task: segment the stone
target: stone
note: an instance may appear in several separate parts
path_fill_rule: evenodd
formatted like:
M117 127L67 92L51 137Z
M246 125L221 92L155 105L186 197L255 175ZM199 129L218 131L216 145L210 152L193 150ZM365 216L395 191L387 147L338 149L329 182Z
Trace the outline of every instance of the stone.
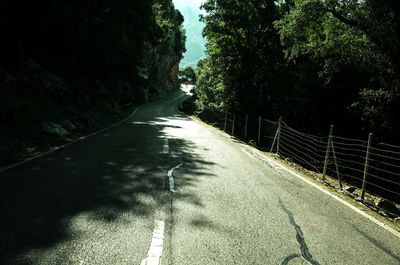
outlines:
M64 120L61 125L66 131L70 132L75 130L76 128L74 124L70 121L68 120Z
M353 193L356 189L356 188L352 186L348 186L344 188L345 192L349 193Z
M42 70L40 65L37 61L30 59L28 59L27 62L27 67L31 69L31 70L35 70L37 71Z
M79 118L79 122L85 126L85 127L88 126L92 125L96 122L95 121L90 114L91 113L87 113L85 114Z
M294 163L294 161L292 157L289 157L285 158L285 160L286 161L290 163Z
M381 208L379 209L385 210L388 214L396 216L400 216L400 211L396 206L394 203L384 199L380 198L376 203L376 207Z
M128 108L134 106L134 103L132 102L124 104L123 105L124 108ZM181 107L181 105L178 106Z
M68 131L67 131L60 125L56 123L52 122L43 122L42 125L42 130L47 133L51 135L59 136L63 136L68 135Z
M97 80L95 80L95 84L99 87L99 89L103 91L104 89L104 85L101 81Z
M110 108L109 108L107 112L110 114L115 115L117 115L121 113L121 111L119 107L115 104L112 104Z

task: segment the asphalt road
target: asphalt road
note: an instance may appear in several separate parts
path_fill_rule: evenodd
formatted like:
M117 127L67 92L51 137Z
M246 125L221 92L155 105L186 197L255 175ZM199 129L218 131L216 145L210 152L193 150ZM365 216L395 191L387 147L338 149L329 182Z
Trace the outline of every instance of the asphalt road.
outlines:
M148 255L147 264L162 253L161 264L400 264L400 239L394 235L333 198L259 157L255 151L207 126L178 112L176 107L186 96L184 92L177 91L160 100L140 107L131 119L109 130L0 173L1 222L0 227L0 264L145 264Z

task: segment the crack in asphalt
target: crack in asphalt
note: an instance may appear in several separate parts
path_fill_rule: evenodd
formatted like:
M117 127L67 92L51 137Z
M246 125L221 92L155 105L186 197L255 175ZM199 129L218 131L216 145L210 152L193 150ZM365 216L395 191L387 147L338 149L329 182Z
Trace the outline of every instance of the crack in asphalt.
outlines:
M285 206L281 200L282 199L278 198L278 202L283 211L287 214L291 225L295 228L296 234L296 239L300 246L300 255L298 254L293 254L286 257L280 264L281 265L287 265L289 261L295 258L300 257L304 259L306 261L311 265L320 265L318 262L313 259L305 242L304 236L300 226L295 222L293 215Z
M283 260L280 264L281 265L287 265L289 262L291 260L298 257L302 257L298 254L293 254L291 255L290 255Z

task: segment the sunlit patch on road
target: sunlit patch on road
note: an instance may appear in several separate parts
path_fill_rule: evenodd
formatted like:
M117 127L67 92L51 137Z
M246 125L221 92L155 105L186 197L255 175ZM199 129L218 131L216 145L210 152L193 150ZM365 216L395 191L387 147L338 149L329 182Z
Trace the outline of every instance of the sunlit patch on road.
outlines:
M134 121L136 122L131 122L131 124L138 125L151 125L155 123L151 122L142 122Z
M191 92L194 87L194 85L184 85L184 83L181 87L181 90L185 92L189 95L193 95L192 94Z

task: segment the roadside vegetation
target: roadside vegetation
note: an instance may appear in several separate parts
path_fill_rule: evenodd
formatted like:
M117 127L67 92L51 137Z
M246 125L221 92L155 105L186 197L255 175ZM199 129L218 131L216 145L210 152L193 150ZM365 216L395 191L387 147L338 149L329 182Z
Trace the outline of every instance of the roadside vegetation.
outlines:
M196 83L192 98L181 105L181 110L192 114L238 138L246 141L262 150L273 151L275 146L281 145L281 149L275 147L277 156L329 186L339 186L339 190L386 216L390 216L392 222L399 223L399 177L400 113L399 46L400 26L400 2L393 0L350 0L346 1L332 0L255 0L243 1L223 0L207 0L202 7L207 13L200 18L205 24L203 35L207 40L206 49L207 57L199 61L195 70ZM334 136L328 136L330 125L335 125ZM364 191L370 194L364 201ZM281 116L285 129L281 129ZM343 189L342 182L349 186Z
M185 84L194 85L196 82L196 75L194 69L190 66L188 66L183 69L180 69L179 71L178 78L179 76L179 81L181 84Z
M400 127L399 54L400 18L400 3L395 0L340 1L336 0L254 0L244 1L222 0L208 0L201 7L208 13L201 18L206 24L203 34L207 39L207 57L198 63L196 71L196 86L194 102L198 113L206 110L223 110L256 116L260 115L275 120L280 116L298 129L307 132L326 135L330 124L336 124L336 132L351 137L366 139L369 132L373 132L377 140L395 143L399 143Z

